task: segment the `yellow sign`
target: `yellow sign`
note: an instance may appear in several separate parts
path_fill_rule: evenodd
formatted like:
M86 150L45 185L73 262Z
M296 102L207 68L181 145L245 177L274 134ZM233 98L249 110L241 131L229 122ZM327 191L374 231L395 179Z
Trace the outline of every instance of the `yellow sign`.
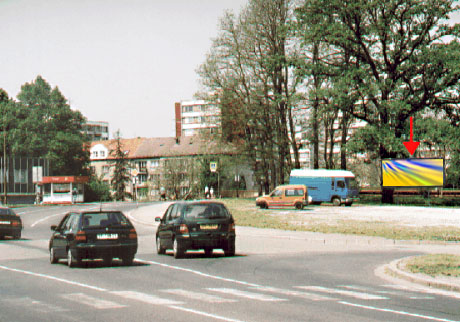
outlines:
M216 172L217 170L217 162L210 162L210 171L212 172Z

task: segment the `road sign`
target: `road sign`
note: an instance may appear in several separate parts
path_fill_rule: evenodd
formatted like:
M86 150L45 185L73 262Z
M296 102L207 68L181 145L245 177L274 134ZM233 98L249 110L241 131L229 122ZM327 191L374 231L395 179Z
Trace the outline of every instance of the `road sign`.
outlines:
M210 171L212 172L216 172L217 170L217 162L210 162Z
M137 169L133 169L131 173L133 175L131 176L137 177L138 173L139 173Z

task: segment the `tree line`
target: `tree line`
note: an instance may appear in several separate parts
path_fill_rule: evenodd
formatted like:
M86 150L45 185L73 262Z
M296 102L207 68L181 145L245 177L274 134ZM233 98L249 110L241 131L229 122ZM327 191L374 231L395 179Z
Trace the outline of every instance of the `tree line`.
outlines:
M222 140L240 143L243 152L250 160L257 179L266 192L276 185L286 182L289 171L300 166L298 152L302 141L295 135L297 126L306 125L308 138L312 148L312 167L340 168L347 169L350 156L360 153L367 156L368 162L388 158L405 158L410 157L401 142L408 141L409 118L413 117L416 123L414 138L422 143L420 150L447 159L448 184L459 186L460 133L458 128L460 117L459 108L460 50L459 36L460 24L449 24L449 16L458 9L454 1L444 0L423 1L409 0L250 0L238 15L228 12L220 20L219 35L215 38L204 62L197 70L204 88L202 97L220 105L222 113ZM393 191L384 189L383 202L393 202ZM356 120L365 122L365 127L351 131L350 125ZM297 118L295 110L308 110L308 118ZM339 158L333 153L337 143L340 149Z

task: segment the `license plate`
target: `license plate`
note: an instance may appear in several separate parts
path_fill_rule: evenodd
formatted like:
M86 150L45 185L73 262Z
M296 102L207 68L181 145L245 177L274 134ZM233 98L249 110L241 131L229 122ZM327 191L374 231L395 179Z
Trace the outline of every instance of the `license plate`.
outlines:
M102 240L114 239L118 239L118 234L97 234L97 239Z
M218 225L216 224L214 225L200 225L200 229L203 230L214 230L218 229Z
M9 221L0 221L0 224L6 225L10 225L12 223Z

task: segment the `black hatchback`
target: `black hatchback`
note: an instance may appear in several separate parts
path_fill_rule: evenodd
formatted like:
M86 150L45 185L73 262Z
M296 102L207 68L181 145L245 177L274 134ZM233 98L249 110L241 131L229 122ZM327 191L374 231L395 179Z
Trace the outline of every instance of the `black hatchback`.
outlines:
M226 256L233 256L235 253L235 226L233 217L223 203L216 201L207 201L197 201L177 202L170 205L162 217L156 217L155 220L160 223L156 233L156 246L158 254L164 254L167 249L172 249L176 259L182 257L187 250L197 250L204 249L206 256L212 255L214 249L223 249Z
M125 265L131 265L138 248L138 242L136 230L132 224L122 212L118 211L90 211L86 212L73 212L67 213L58 225L50 226L53 233L49 242L50 262L53 264L57 263L59 259L67 259L68 267L79 266L83 259L103 259L105 265L110 266L113 258L120 258Z
M21 239L21 232L23 227L21 218L11 209L6 207L0 207L0 239L4 239L5 236L10 236L15 239Z

